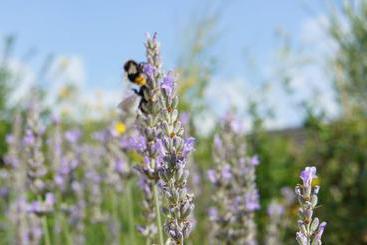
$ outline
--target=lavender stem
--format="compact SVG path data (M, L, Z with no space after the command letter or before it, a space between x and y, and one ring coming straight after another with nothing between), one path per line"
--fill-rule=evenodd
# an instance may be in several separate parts
M117 194L112 191L110 193L111 196L112 208L113 223L116 225L117 224L119 224L119 219L118 204L118 200L116 195ZM117 231L115 235L116 235L116 239L119 244L120 242L120 227L121 226L117 225L116 231Z
M134 215L133 202L133 198L131 190L132 186L132 182L131 181L128 185L127 190L127 198L129 217L129 230L130 240L131 244L135 244L135 226Z
M164 245L164 239L163 235L162 224L160 210L160 205L158 195L159 195L157 187L157 185L154 185L153 187L153 191L155 203L156 215L157 219L157 223L159 235L159 243L160 245Z
M48 227L47 221L47 217L48 216L44 215L42 217L42 222L44 237L45 245L51 245L51 243ZM38 196L38 199L41 203L42 201L42 197L40 196Z
M65 238L66 242L67 245L71 245L73 244L70 236L69 235L69 231L67 221L63 215L62 217L62 224Z

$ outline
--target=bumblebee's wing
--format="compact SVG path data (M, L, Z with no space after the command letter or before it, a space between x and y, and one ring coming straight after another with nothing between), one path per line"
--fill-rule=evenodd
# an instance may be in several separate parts
M130 65L128 70L127 71L128 74L136 74L138 71L138 67L134 65Z
M136 102L137 98L138 97L133 94L131 95L130 95L122 100L123 101L119 103L118 108L124 111L125 112L129 112L134 106Z
M125 63L124 68L125 72L129 75L130 74L135 74L137 73L139 68L138 67L138 63L132 60L130 60Z

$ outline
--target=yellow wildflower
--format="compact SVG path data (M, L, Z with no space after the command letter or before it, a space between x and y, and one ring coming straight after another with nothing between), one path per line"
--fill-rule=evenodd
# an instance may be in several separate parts
M118 122L114 125L116 126L114 127L116 132L120 135L124 133L126 130L126 125L122 122Z

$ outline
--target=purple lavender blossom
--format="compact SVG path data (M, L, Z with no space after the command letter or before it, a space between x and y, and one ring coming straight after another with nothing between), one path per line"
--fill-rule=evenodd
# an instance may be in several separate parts
M311 185L313 178L316 178L316 167L307 167L301 172L300 177L303 183L296 186L295 190L300 206L299 212L300 218L298 221L299 230L296 235L296 239L298 244L302 245L317 244L321 244L321 237L324 231L326 225L326 221L319 224L319 220L317 217L313 218L314 209L315 209L318 203L318 199L317 195L319 191L319 186L312 187Z
M317 177L316 174L316 167L306 167L305 170L302 171L300 175L301 180L302 179L304 187L305 186L310 186L313 179Z
M321 238L325 228L327 224L326 222L322 222L319 226L319 227L315 235L315 240L321 241Z
M173 96L173 92L175 88L174 78L173 77L171 73L167 73L166 76L165 75L161 84L161 88L166 92L169 97L171 97Z
M143 72L147 75L148 75L149 78L152 79L154 78L156 70L154 66L148 63L145 63L143 67Z

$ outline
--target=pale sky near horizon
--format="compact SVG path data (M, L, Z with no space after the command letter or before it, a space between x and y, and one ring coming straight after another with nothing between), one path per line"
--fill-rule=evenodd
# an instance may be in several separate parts
M217 1L151 1L147 0L133 1L34 1L6 0L1 3L0 28L0 36L14 34L17 38L14 58L20 58L32 48L36 49L36 54L29 63L29 69L36 71L46 56L51 53L57 57L68 57L72 62L73 66L67 79L74 79L88 90L116 91L121 89L122 65L123 61L129 58L143 59L144 53L143 44L146 32L158 32L162 48L164 63L170 68L174 67L182 51L183 41L193 19L197 19L211 8L223 8L218 27L219 39L212 50L221 64L216 72L215 80L227 79L239 82L246 80L249 84L244 85L244 89L258 85L262 80L245 70L246 54L250 53L260 67L260 72L266 73L270 67L277 65L274 55L279 45L279 41L274 32L280 27L298 42L301 39L307 39L308 32L315 32L312 21L327 16L325 1L311 0L247 1L243 0ZM213 88L209 95L218 96ZM290 119L290 124L297 122L297 118ZM52 81L45 81L47 86ZM287 124L286 121L279 124Z

